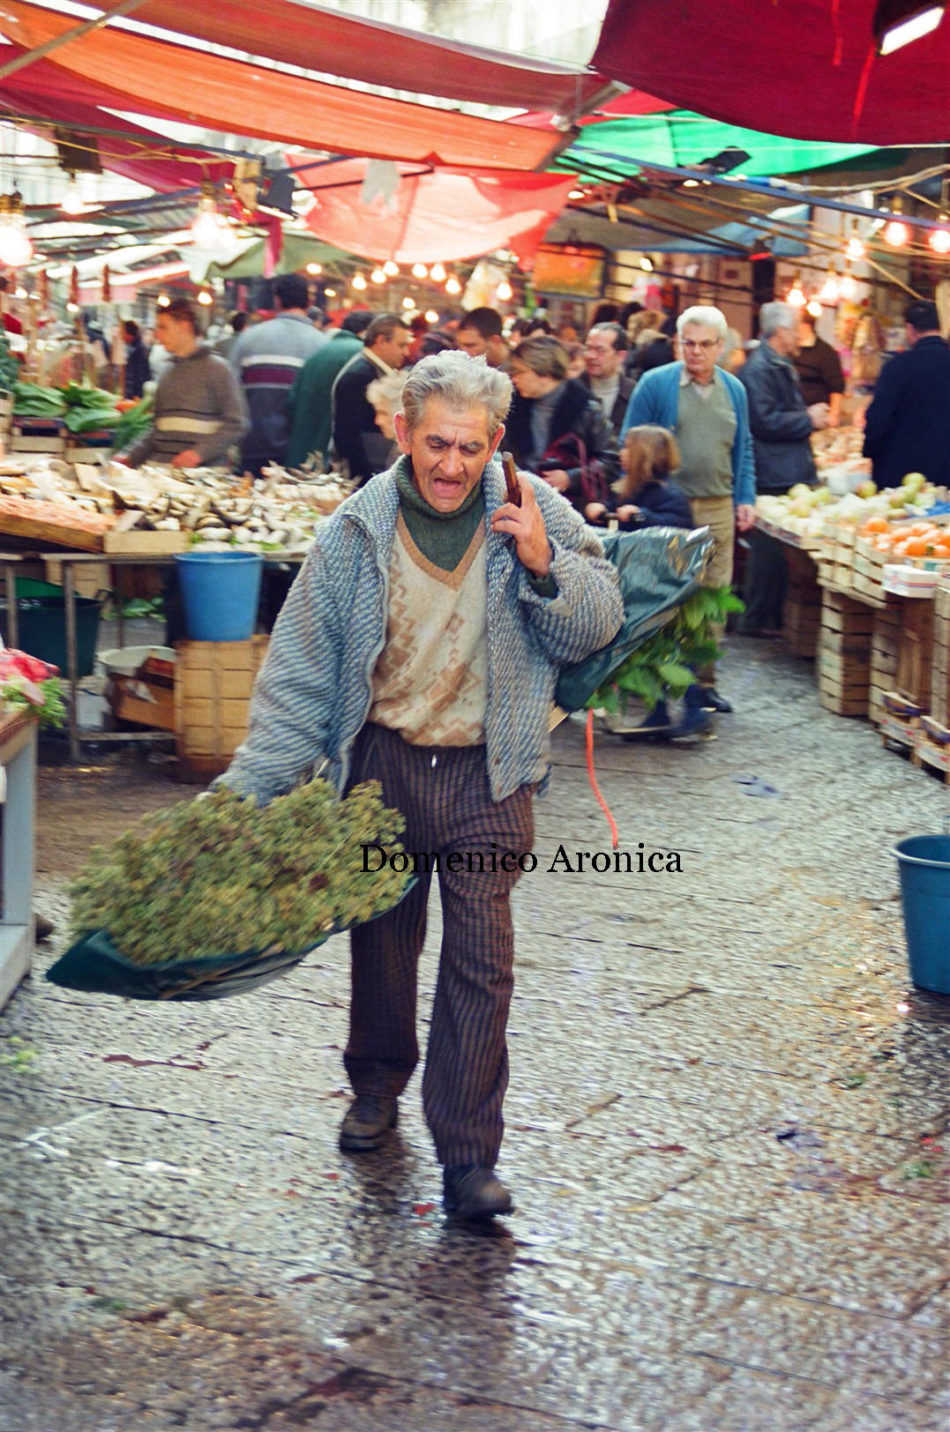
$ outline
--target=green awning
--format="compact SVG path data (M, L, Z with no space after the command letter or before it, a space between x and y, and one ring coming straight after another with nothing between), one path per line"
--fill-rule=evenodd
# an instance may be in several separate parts
M785 138L721 123L684 110L585 124L577 140L556 159L554 167L583 174L589 166L600 178L609 172L622 179L639 167L648 167L651 162L674 166L696 166L728 149L743 150L749 157L732 171L748 177L768 177L809 171L872 151L873 146L814 142Z

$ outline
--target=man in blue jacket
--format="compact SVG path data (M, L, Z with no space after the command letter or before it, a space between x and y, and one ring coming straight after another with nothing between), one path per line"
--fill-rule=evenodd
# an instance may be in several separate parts
M745 390L735 377L718 366L729 332L724 314L716 307L703 305L687 308L677 319L677 332L682 360L645 372L633 391L621 431L621 441L629 427L650 423L674 431L681 453L681 465L676 475L676 485L687 495L695 525L709 527L715 543L706 575L706 585L713 588L732 585L735 529L748 530L754 522L755 471ZM732 706L715 689L715 668L712 664L699 672L706 709L727 712ZM694 717L697 728L703 724L698 715Z
M423 1107L443 1170L445 1209L468 1219L509 1212L512 1197L494 1172L503 1134L502 1103L509 1073L505 1034L513 981L513 934L509 897L521 871L532 870L532 794L548 778L548 722L559 670L607 644L620 628L623 610L616 573L580 516L540 478L519 473L521 506L508 502L501 464L494 461L512 394L508 376L463 353L451 351L423 358L411 371L394 424L403 457L349 498L320 528L278 619L252 701L249 735L221 782L263 802L290 788L322 761L340 791L359 781L379 780L385 801L405 815L404 849L412 853L417 883L397 909L352 932L352 1003L345 1063L355 1097L341 1125L340 1146L352 1152L376 1150L397 1123L397 1103L417 1063L416 984L431 874L437 870L443 907L443 943L423 1081Z
M867 410L863 453L872 459L874 480L879 488L898 486L907 473L921 472L934 484L950 485L950 345L941 335L936 303L915 300L904 312L908 350L887 360L877 381L872 401Z

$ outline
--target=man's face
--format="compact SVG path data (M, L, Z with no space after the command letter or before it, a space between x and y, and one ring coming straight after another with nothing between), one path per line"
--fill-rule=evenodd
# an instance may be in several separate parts
M389 337L379 335L373 345L373 352L392 368L399 369L405 364L412 341L412 333L407 327L396 327Z
M771 343L774 350L783 357L790 357L797 350L797 327L782 327L775 330L771 337Z
M156 317L155 335L158 342L175 358L189 351L195 340L195 335L190 324L185 320L179 320L161 310Z
M483 337L476 327L467 327L459 329L456 335L457 348L473 357L487 356L489 344L487 338Z
M691 379L701 383L709 382L713 376L716 364L723 351L724 341L710 325L691 323L686 325L679 339L680 349L685 367Z
M596 331L589 334L584 345L584 361L587 373L592 379L610 379L617 373L624 355L622 351L615 349L611 334Z
M411 457L415 484L422 497L439 512L447 513L457 510L481 479L485 466L497 448L504 433L503 425L490 434L488 411L483 407L459 408L436 396L427 400L421 421L410 431L403 413L398 413L394 419L397 439L402 451Z

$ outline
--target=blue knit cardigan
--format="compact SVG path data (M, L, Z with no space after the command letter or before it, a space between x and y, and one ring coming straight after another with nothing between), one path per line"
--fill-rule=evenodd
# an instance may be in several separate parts
M219 781L263 803L288 790L326 759L326 775L341 792L346 787L353 741L366 721L371 705L371 677L386 637L390 560L399 506L395 464L345 501L321 526L275 625L269 650L254 688L248 737ZM623 609L615 568L603 557L599 540L562 497L539 479L531 479L554 555L550 571L558 590L553 597L540 596L516 554L512 538L490 531L490 515L506 501L502 466L493 460L482 475L486 511L488 688L485 724L488 772L492 797L498 802L526 783L545 782L549 773L548 724L560 665L577 662L610 641L621 625Z
M643 373L632 393L620 435L621 447L628 427L651 424L666 428L675 433L678 411L682 362L674 362ZM754 505L756 496L756 475L747 396L742 383L732 374L718 367L716 375L723 380L737 418L736 431L732 447L733 499L736 505Z

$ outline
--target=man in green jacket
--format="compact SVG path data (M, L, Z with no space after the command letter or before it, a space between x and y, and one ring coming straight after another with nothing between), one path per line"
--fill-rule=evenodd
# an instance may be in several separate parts
M288 467L301 466L314 451L320 455L320 470L326 470L331 436L331 393L336 378L352 357L362 350L361 336L373 318L370 310L354 310L346 315L339 331L331 334L330 340L306 360L291 389L289 399L292 426L287 456Z

